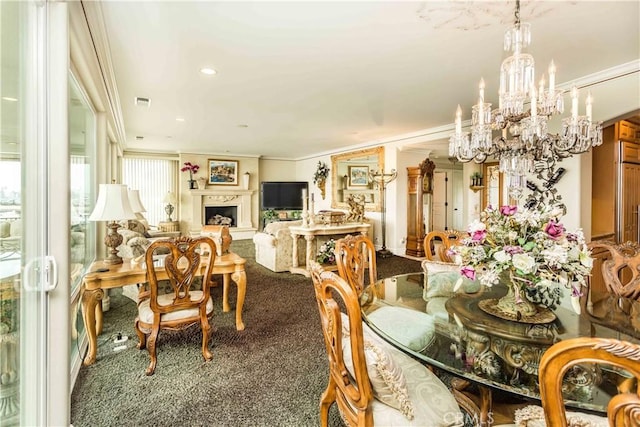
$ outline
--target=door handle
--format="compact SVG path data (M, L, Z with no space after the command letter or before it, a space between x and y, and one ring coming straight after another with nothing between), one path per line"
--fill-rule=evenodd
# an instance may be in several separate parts
M23 286L25 291L32 292L41 290L48 292L54 289L58 283L57 264L53 256L48 255L41 258L35 258L30 260L25 266L23 274ZM33 281L31 276L39 276L40 268L44 268L44 282L41 289L38 288L38 280Z

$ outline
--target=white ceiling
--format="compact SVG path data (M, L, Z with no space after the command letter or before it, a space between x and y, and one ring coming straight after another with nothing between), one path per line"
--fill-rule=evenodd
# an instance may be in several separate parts
M420 134L452 123L457 104L461 104L468 120L481 76L486 80L488 101L496 103L500 62L506 57L502 50L503 32L513 23L515 2L379 2L276 2L104 1L102 6L126 133L125 149L147 151L221 153L297 159L408 134ZM538 79L553 58L557 67L557 80L560 84L640 59L640 2L581 1L569 2L522 2L521 19L532 24L532 53L537 63ZM595 96L594 116L604 121L611 113L602 93ZM640 105L640 93L627 90L628 105ZM151 98L150 108L134 106L134 97ZM199 73L200 67L214 67L219 73L212 77ZM439 142L417 144L422 147L446 147L441 137ZM631 81L640 80L637 70Z

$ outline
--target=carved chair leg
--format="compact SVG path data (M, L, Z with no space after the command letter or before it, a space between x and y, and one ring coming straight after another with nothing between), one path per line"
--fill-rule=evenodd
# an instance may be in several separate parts
M157 339L159 332L159 327L154 327L148 339L147 346L148 351L150 356L150 363L148 367L145 372L147 376L153 375L157 362L156 347Z
M322 394L319 407L320 407L320 426L324 427L328 427L328 419L329 409L335 401L336 397L335 388L335 383L331 377L329 383L326 389Z
M213 355L209 348L208 342L209 343L210 328L209 319L204 319L201 324L202 334L202 353L205 360L209 361L213 359Z
M135 325L135 330L139 340L137 347L139 349L145 349L146 345L146 334L141 330L140 326L140 322L138 318L136 318Z

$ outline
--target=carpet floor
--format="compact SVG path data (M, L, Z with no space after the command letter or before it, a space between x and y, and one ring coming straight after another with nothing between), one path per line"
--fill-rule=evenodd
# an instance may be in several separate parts
M212 361L205 362L201 354L201 335L198 327L182 332L161 332L157 344L158 362L154 376L147 377L144 373L149 361L148 352L138 350L134 324L136 304L116 289L111 292L111 309L105 313L103 333L98 337L97 363L81 369L72 394L71 421L75 427L94 426L318 426L319 399L327 384L328 370L327 361L311 279L287 273L274 273L256 263L253 242L249 240L232 241L231 250L246 258L247 290L243 314L246 330L235 330L235 308L236 288L231 284L229 299L233 311L222 313L222 284L212 289L215 306L210 344L214 357ZM379 277L420 271L420 262L401 257L394 257L377 260ZM126 350L115 352L113 340L118 333L129 336ZM331 413L330 426L343 426L334 404Z

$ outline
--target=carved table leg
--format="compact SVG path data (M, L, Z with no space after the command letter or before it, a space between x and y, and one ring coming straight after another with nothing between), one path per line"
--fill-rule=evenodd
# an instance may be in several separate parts
M231 273L226 273L224 274L223 275L223 312L227 312L230 311L230 308L228 300L228 291Z
M310 261L312 261L315 253L315 248L313 244L314 242L315 236L313 235L305 235L306 245L306 267L305 265L306 270L310 271L311 265L310 266Z
M84 365L90 365L96 362L97 344L97 325L96 318L100 316L100 328L102 324L101 320L102 314L101 307L99 303L104 295L103 289L97 289L95 290L85 290L82 295L82 310L83 318L88 338L88 352L84 360ZM100 312L99 316L96 316L98 308Z
M237 293L236 316L236 330L244 330L245 326L242 319L242 313L246 291L246 274L242 266L242 270L236 270L231 276L232 280L236 283L237 287Z
M480 404L479 406L469 397L463 392L471 383L470 381L460 378L453 378L451 381L452 392L457 403L462 408L475 420L479 420L479 426L490 426L490 413L492 405L492 398L491 389L481 385L477 385L480 392Z
M295 234L292 234L293 245L292 250L292 267L296 268L299 266L298 261L298 247L297 243L298 241L299 235Z

